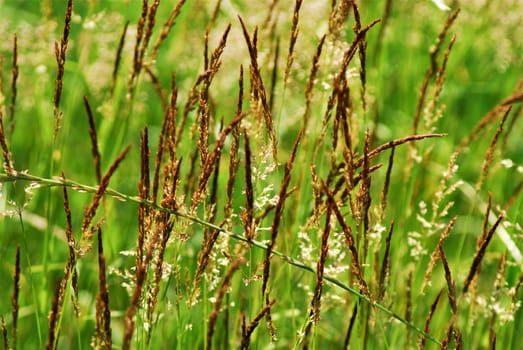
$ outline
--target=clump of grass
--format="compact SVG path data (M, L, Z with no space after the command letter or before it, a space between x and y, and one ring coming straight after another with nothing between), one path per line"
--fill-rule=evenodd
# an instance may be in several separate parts
M55 53L36 67L44 83L38 95L28 83L28 54L32 53L24 31L18 31L6 51L11 65L10 99L4 99L3 66L0 75L0 144L5 165L0 175L2 212L19 220L5 219L6 251L17 242L14 270L5 275L15 282L10 305L1 309L4 347L86 348L231 348L275 347L312 349L329 348L454 348L509 347L515 344L522 279L519 249L523 232L520 224L521 184L508 181L518 175L517 139L509 132L521 122L521 79L512 91L499 93L482 104L482 114L468 115L464 106L459 128L452 127L460 102L478 100L471 90L457 97L465 75L455 64L468 40L453 32L472 24L466 9L418 18L400 36L394 32L404 20L406 6L389 1L380 6L353 0L329 3L296 1L291 9L274 0L266 7L254 3L244 7L219 1L200 7L183 0L169 6L159 1L132 3L118 21L89 20L123 8L116 4L94 4L87 9L68 0L63 18L55 17L45 5L46 21L64 22L60 42L55 41ZM94 94L84 66L103 62L111 69ZM29 94L48 101L39 103L34 117L42 138L27 127ZM26 279L44 281L42 291L27 292ZM110 32L110 49L98 53L102 33ZM28 336L34 324L47 331L47 339ZM280 56L280 38L289 38L286 54ZM427 11L428 2L407 9L413 13ZM436 37L432 48L415 36ZM412 47L425 51L420 57L408 58ZM407 63L393 63L399 53ZM73 123L79 112L88 116ZM30 256L25 267L19 256ZM54 178L57 165L65 169ZM418 95L412 93L412 86L420 86ZM335 335L325 329L343 329ZM413 115L407 121L397 115ZM54 204L62 196L63 206ZM40 245L40 231L46 232Z

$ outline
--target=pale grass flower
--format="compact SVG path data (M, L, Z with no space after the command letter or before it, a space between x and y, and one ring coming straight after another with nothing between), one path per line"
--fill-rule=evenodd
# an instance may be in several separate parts
M419 206L420 214L424 216L425 215L427 214L427 205L425 201L420 201L418 205Z
M415 261L419 261L419 260L423 255L427 255L428 254L427 250L423 247L420 241L421 235L420 233L416 232L409 232L408 235L407 239L407 243L410 248L410 253L411 257L413 257Z
M500 164L506 168L508 169L513 167L515 165L513 161L510 159L504 159L500 161Z

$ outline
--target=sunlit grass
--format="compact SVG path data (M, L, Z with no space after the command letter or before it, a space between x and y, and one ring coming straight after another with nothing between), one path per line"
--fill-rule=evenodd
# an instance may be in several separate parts
M521 141L522 66L521 3L470 1L459 10L451 3L420 1L413 4L343 1L333 5L325 1L268 2L229 1L115 2L73 1L69 16L66 2L42 1L38 4L0 0L1 66L0 83L1 143L4 166L1 175L1 267L0 313L5 321L3 343L16 348L240 348L430 348L514 348L521 330L521 210L523 203L523 152Z

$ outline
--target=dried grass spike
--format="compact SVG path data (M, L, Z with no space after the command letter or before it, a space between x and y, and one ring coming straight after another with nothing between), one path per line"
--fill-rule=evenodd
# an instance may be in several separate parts
M468 274L464 284L463 290L463 294L466 294L472 281L479 270L480 265L485 253L486 249L498 226L500 224L504 217L503 215L500 215L485 237L476 251Z
M284 175L280 189L277 203L275 209L274 218L271 227L271 236L270 241L267 247L264 263L263 279L262 286L262 296L265 294L270 272L270 260L276 241L278 235L279 227L283 213L283 208L286 197L287 198L286 194L288 186L290 182L290 178L298 146L299 145L303 135L303 130L300 130L296 139L290 156L286 164Z
M156 20L156 15L158 7L160 3L160 0L153 0L153 2L149 9L147 20L147 26L142 42L142 46L139 53L140 57L140 64L143 65L145 55L145 51L146 51L150 41L155 24Z
M385 245L385 250L383 258L379 277L378 286L378 290L377 301L381 303L386 293L387 287L387 280L390 274L390 257L391 243L392 235L394 227L394 221L392 221L389 230L386 240Z
M215 329L215 325L217 320L219 311L222 303L223 298L228 291L231 281L232 277L234 273L244 262L244 260L240 258L241 259L234 260L230 265L223 279L219 289L217 295L216 299L214 303L213 310L209 317L209 322L207 334L206 345L206 350L212 350L212 340Z
M130 150L131 146L129 144L125 149L115 160L111 165L106 173L103 177L89 206L84 209L84 218L81 229L82 235L81 241L80 243L81 255L87 254L91 247L91 241L93 233L93 230L89 228L99 206L101 200L105 193L110 181L110 179L122 161Z
M407 136L403 138L394 140L377 147L368 153L369 160L374 158L382 152L387 149L409 142L422 140L427 138L442 137L446 136L447 134L436 133L434 134L429 134L413 135ZM355 168L360 167L363 163L363 157L361 157L353 163Z
M253 80L252 84L260 99L263 111L265 126L267 130L272 147L273 161L277 164L277 145L278 143L277 134L274 128L272 114L268 102L266 91L263 82L259 65L258 66L257 39L257 28L254 32L252 41L242 18L238 16L247 45L250 57L251 72L251 76Z
M0 109L0 145L2 149L2 153L4 160L3 168L7 175L13 175L17 173L14 169L14 165L10 151L8 145L4 125L4 120L2 111Z
M298 27L299 17L300 8L302 4L302 0L296 0L294 9L291 30L291 36L289 42L289 47L288 51L286 64L283 81L285 87L288 83L288 79L294 58L294 48L298 37L299 31Z
M15 265L13 289L13 292L11 300L12 310L12 339L13 349L17 349L17 332L18 326L19 304L20 282L20 246L18 243L16 250Z
M442 233L434 250L431 255L424 277L420 293L423 294L426 287L431 284L431 278L432 272L436 264L441 257L441 250L445 241L448 237L458 217L456 216L451 219L451 221L447 225Z
M266 304L254 318L247 327L244 323L242 327L242 331L241 350L248 350L250 347L250 339L252 334L257 327L262 318L269 312L271 308L275 303L277 299L273 299L273 300ZM245 322L244 318L243 322Z
M363 295L369 296L369 289L367 284L363 276L362 267L359 261L358 252L355 241L352 231L350 227L346 222L344 217L339 208L333 196L333 193L327 188L326 184L322 182L323 191L325 192L328 198L329 205L331 206L344 233L346 242L349 248L352 260L351 263L352 272L356 277Z
M362 223L363 223L363 236L364 250L363 259L365 259L366 253L366 247L368 243L366 237L369 227L369 211L371 203L371 198L370 189L371 185L370 170L370 162L368 157L370 145L370 134L367 128L365 135L365 139L363 153L363 159L361 175L361 184L359 192L357 198L357 203L359 207L359 211Z
M160 47L167 37L175 23L176 18L178 17L181 11L183 5L185 4L186 0L179 0L177 4L173 9L170 14L167 20L163 24L160 34L153 48L151 56L151 60L153 61L156 59Z
M406 291L406 302L405 319L408 323L412 321L412 293L413 277L413 273L412 269L411 269L408 274L407 280ZM412 333L410 328L407 328L407 331L405 348L410 348L411 344Z
M316 78L317 73L320 66L319 61L324 43L325 41L326 35L323 35L318 45L314 56L313 56L311 69L310 70L309 76L306 82L305 91L305 100L304 125L304 130L306 130L310 116L310 106L312 101L314 84L315 84Z
M317 325L320 319L321 298L324 280L323 280L325 265L329 247L328 246L328 240L331 228L330 220L331 220L332 209L329 205L327 208L326 219L324 228L321 239L320 257L317 263L316 272L316 284L314 294L310 306L310 316L305 329L303 337L303 349L308 349L308 339L313 323Z
M445 277L447 284L448 294L448 298L453 318L457 317L457 301L455 289L455 284L453 280L451 270L442 246L439 246L440 255L441 259L444 269L445 273Z
M112 349L112 334L109 303L109 293L106 275L106 261L103 250L102 230L98 229L98 261L99 291L96 300L96 344L98 348L105 349Z
M420 90L416 111L413 121L412 134L416 134L418 126L421 116L425 102L426 95L428 86L430 81L434 76L438 70L437 57L449 29L456 19L460 11L458 8L457 10L449 15L444 26L438 35L436 42L436 44L429 49L431 66L427 70L425 77ZM450 47L453 45L451 43Z
M245 210L242 214L242 221L244 221L245 232L246 238L250 240L254 239L254 233L255 233L253 224L254 206L254 192L252 178L251 150L250 145L248 133L246 129L244 129L244 138L245 160L245 191L246 195Z
M387 199L390 182L391 175L394 158L395 147L391 147L391 153L389 157L389 160L384 183L380 197L380 206L382 218L383 218L387 205Z
M66 54L71 26L72 13L73 9L73 4L72 0L68 0L67 5L64 22L64 28L60 43L55 42L55 54L58 68L55 83L54 95L53 99L54 103L53 110L53 114L55 123L54 128L54 134L55 140L59 130L62 116L59 109L63 86L63 77L65 70Z
M480 177L476 186L476 190L478 193L480 189L488 174L489 168L492 161L495 148L500 135L503 130L503 127L511 110L511 105L506 110L503 116L499 126L496 130L495 134L491 142L482 165Z
M141 56L140 51L141 51L140 47L143 39L144 33L144 27L146 22L148 10L148 0L142 0L142 9L141 14L138 20L136 32L136 42L134 48L133 63L132 68L131 75L128 81L128 99L131 101L134 90L135 79L139 74L141 70L142 66Z
M430 330L430 324L442 294L443 294L443 289L440 289L440 290L431 306L428 314L425 321L424 333L429 334ZM420 350L424 350L425 349L426 337L423 333L419 339L418 346Z
M201 167L201 172L199 177L198 186L196 190L193 194L191 208L194 209L196 208L204 197L208 181L213 169L217 165L216 161L220 155L227 137L232 131L241 121L248 113L244 113L234 117L232 121L221 131L211 153L209 153Z
M176 155L176 147L177 143L176 136L176 127L177 107L176 105L178 96L178 92L176 84L176 77L174 73L171 76L171 84L170 105L166 107L166 108L159 137L155 161L152 185L152 192L151 196L153 202L156 202L158 195L158 191L160 184L160 171L163 161L164 153L168 152L170 158L169 160L171 163L175 161Z
M129 21L126 21L124 28L120 37L120 38L116 54L115 61L112 74L112 84L110 90L110 95L113 96L116 85L121 59L123 48L125 44L125 39L127 31L129 25Z
M17 36L18 35L14 34L13 39L13 48L12 69L11 92L11 102L9 108L9 124L10 124L8 129L10 134L12 134L14 130L15 126L15 110L17 94L17 80L19 72L18 59L18 53Z
M101 158L100 153L98 147L97 134L95 122L93 114L87 96L84 96L83 98L88 118L89 124L89 133L91 141L91 150L93 157L95 171L97 182L100 183L101 181Z

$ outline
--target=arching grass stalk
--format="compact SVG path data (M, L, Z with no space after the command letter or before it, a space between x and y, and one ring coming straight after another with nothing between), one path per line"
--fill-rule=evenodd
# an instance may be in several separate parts
M164 212L177 216L218 231L238 241L241 241L266 251L270 248L267 245L255 240L248 239L242 234L237 234L195 216L175 210L166 208L159 205L148 200L144 200L137 196L131 196L117 191L113 189L107 188L104 194L125 202L132 202L138 204L143 204ZM61 177L57 177L52 179L44 178L24 172L12 170L12 174L0 173L0 182L30 181L43 187L66 186L71 188L80 192L95 193L98 191L98 186L92 186L86 185ZM324 275L323 279L334 285L350 293L359 299L368 303L376 309L395 319L422 336L440 346L442 343L418 327L392 311L383 305L372 300L367 296L332 277ZM287 263L300 269L316 274L316 269L276 250L272 250L272 254L280 258Z

